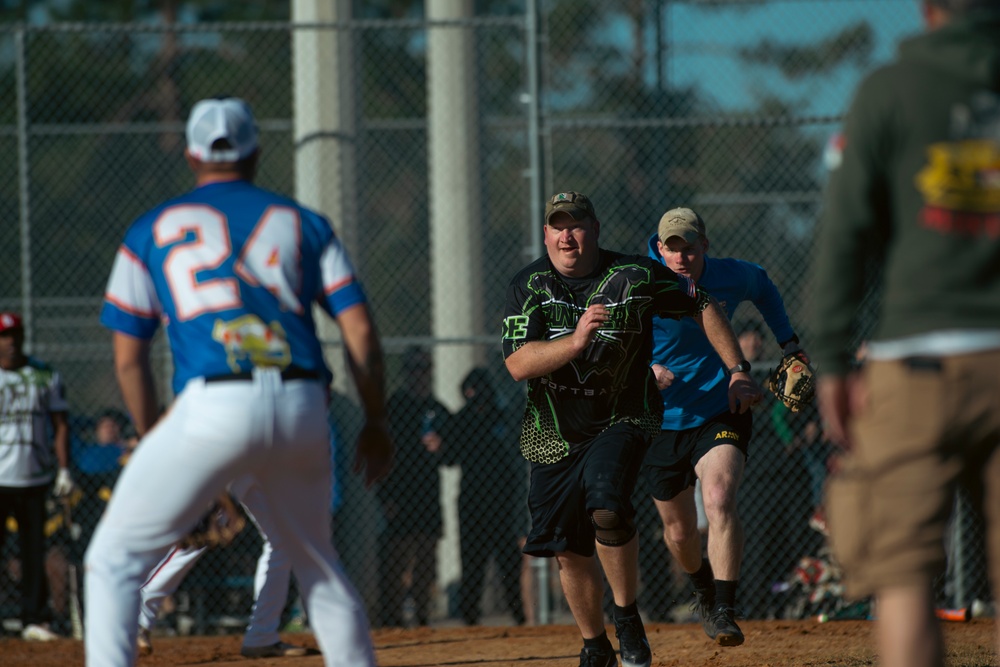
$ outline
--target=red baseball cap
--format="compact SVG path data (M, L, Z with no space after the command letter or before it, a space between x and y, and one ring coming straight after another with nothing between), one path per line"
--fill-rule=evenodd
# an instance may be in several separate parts
M0 312L0 333L4 332L11 329L22 329L23 325L21 317L17 314L12 312Z

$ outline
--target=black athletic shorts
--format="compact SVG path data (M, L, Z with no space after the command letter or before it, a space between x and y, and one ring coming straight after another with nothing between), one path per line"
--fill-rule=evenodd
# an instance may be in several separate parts
M629 521L635 516L631 498L649 441L649 434L632 424L622 423L611 427L586 444L572 446L568 455L554 464L531 463L528 503L532 526L523 552L532 556L551 557L560 552L570 552L591 557L595 552L595 530L589 514L596 509L610 509Z
M653 438L642 468L645 483L653 498L660 500L670 500L689 487L694 486L696 481L695 464L711 449L720 445L734 445L747 457L753 417L750 410L736 415L727 410L699 426L679 431L665 430Z

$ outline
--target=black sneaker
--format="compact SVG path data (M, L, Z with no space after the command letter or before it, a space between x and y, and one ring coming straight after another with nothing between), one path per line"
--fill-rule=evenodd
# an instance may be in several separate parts
M713 609L715 605L715 590L710 588L701 590L696 589L694 593L695 598L690 607L691 611L697 612L700 618L704 630L709 637L714 639L712 632L710 621Z
M640 615L637 615L614 619L617 637L619 641L621 658L623 667L650 667L651 661L651 651Z
M585 647L581 650L580 659L580 667L618 667L618 662L613 649L604 650L600 649L592 649Z
M720 605L713 610L705 626L706 632L719 646L737 646L744 643L744 636L741 630L735 622L735 608Z

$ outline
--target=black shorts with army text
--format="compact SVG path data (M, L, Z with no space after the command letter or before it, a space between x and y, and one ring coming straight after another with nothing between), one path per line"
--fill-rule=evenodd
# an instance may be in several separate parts
M746 459L753 423L752 411L734 414L727 410L698 426L682 430L662 430L659 435L653 437L642 468L645 483L654 499L666 501L670 500L689 487L694 486L696 481L695 465L709 450L721 445L732 445L741 451Z

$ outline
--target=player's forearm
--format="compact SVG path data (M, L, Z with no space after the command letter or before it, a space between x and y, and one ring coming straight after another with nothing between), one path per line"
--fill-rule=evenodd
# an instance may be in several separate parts
M366 417L368 421L377 421L385 419L385 406L384 357L380 341L367 307L360 305L340 314L337 319L342 331L345 344L348 367L355 385Z
M731 368L743 361L743 355L736 336L726 315L717 302L713 299L710 304L701 314L698 320L707 338L721 359L726 369Z
M115 334L114 344L115 350L115 365L116 375L125 405L131 417L137 433L141 438L149 431L158 419L159 411L155 384L149 359L150 345L148 341L144 341L121 334Z
M134 366L117 367L116 374L126 408L131 416L137 433L140 438L144 436L150 430L157 420L159 413L157 402L155 386L151 372Z
M380 346L376 342L358 362L353 355L350 359L351 372L367 422L385 420L385 400L384 365Z
M512 377L517 381L530 379L546 375L564 366L579 355L582 350L575 336L565 336L554 340L546 341L533 341L526 343L506 358L506 366Z
M68 423L68 418L66 412L52 414L52 422L54 435L53 440L54 449L58 463L59 468L68 468L70 463L70 431Z

